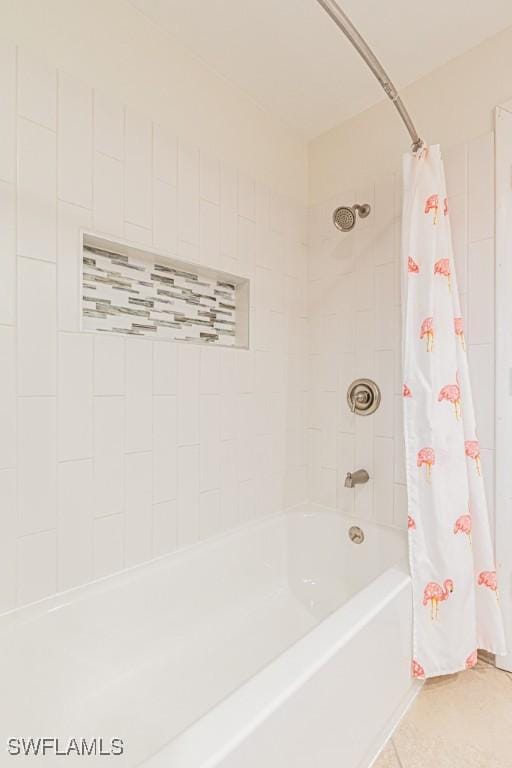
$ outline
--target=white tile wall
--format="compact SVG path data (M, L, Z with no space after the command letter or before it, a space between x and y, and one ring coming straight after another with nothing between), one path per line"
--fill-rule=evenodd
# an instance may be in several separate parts
M18 315L18 395L56 395L56 270L55 265L36 260L19 257L18 262L18 295L17 299Z
M58 118L59 140L58 165L58 198L90 209L92 200L92 158L93 142L92 107L92 89L66 73L59 73L58 92Z
M54 132L45 127L21 118L18 121L18 177L17 218L18 229L17 242L17 255L27 256L48 261L56 261L56 209L57 201L56 188L57 182L56 159L56 136Z
M94 158L94 203L93 218L95 230L101 232L122 237L124 225L123 216L123 166L121 161L96 151Z
M151 207L152 203L151 194L152 134L152 126L151 121L127 108L125 114L125 220L138 226L151 228Z
M16 178L16 86L17 52L15 46L5 41L0 41L0 179L9 182L14 182Z
M56 129L57 109L57 74L54 68L49 67L46 61L21 47L18 51L18 111L19 115L54 130Z
M12 609L16 604L16 540L17 536L16 523L16 471L12 469L2 469L0 473L0 612Z
M123 160L124 150L124 107L108 94L95 90L94 93L94 147L96 151L103 154L119 160Z
M307 489L306 413L307 259L304 211L238 170L150 119L61 71L57 72L27 52L2 43L0 47L0 362L3 373L0 383L0 610L66 589L204 538L306 498ZM79 285L81 228L142 242L183 258L253 278L259 267L259 291L251 297L251 311L258 319L258 336L250 351L214 349L80 332Z
M57 545L58 549L58 589L63 591L91 580L93 573L93 526L94 494L94 465L91 459L59 463L57 479L58 499Z
M332 471L337 470L337 507L347 513L385 525L405 527L407 518L402 419L399 262L400 252L400 175L384 177L358 191L340 189L336 198L310 210L309 295L310 326L309 481L311 498L320 502L333 498ZM494 336L494 216L493 135L489 133L445 151L445 164L458 282L467 322L467 345L488 496L492 514L494 438ZM382 403L375 416L354 419L346 406L346 389L352 379L363 376L374 377L381 387ZM347 236L332 231L332 209L341 202L363 198L373 204L371 216ZM348 490L343 487L346 471L365 466L373 479L363 488ZM333 426L336 422L336 435L333 441Z
M16 301L16 193L15 185L0 181L0 267L2 278L0 282L0 323L11 324L15 323Z

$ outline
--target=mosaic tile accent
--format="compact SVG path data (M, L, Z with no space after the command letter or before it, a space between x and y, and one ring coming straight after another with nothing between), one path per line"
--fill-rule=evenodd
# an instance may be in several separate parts
M206 276L192 266L188 269L147 253L147 258L123 255L114 251L83 243L82 295L82 327L86 330L120 333L124 334L228 346L236 346L236 283Z

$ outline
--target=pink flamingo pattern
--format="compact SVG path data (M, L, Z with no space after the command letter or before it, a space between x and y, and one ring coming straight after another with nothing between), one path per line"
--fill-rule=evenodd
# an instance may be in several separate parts
M426 337L427 343L427 352L431 352L433 348L434 334L433 317L428 317L423 320L421 325L420 332L420 340Z
M479 440L466 440L465 443L465 455L475 461L478 476L482 475L481 474L481 462Z
M430 601L431 608L431 619L434 620L438 619L438 607L440 602L446 601L454 589L454 585L452 579L447 579L443 582L443 586L435 582L429 582L424 589L423 605L427 606Z
M412 661L411 667L411 671L412 677L417 678L423 678L425 677L425 673L424 669L421 664L414 659Z
M448 285L449 290L451 290L451 277L450 260L447 258L443 258L435 262L434 267L434 275L440 275L446 277Z
M420 270L419 266L412 257L408 256L408 272L411 273L417 274Z
M499 597L498 593L497 576L496 571L483 571L479 573L478 580L478 586L484 586L495 592L496 598L498 601Z
M473 668L477 662L476 649L482 647L501 654L506 652L495 571L483 571L482 568L496 568L483 482L485 452L480 448L468 367L466 329L457 288L456 266L451 229L451 201L447 195L440 147L431 147L405 158L402 270L404 348L402 377L400 385L405 438L405 468L408 493L407 525L414 599L413 605L414 625L411 673L413 677L428 678Z
M459 337L461 344L463 350L465 351L465 347L464 324L464 319L461 317L454 317L454 328L455 334Z
M454 534L462 533L466 535L471 545L472 520L470 514L463 514L456 519L454 526Z
M429 447L424 447L418 451L417 456L417 467L420 468L424 465L426 466L427 481L430 482L431 476L431 469L434 464L435 466L435 452L433 448Z
M430 211L434 210L434 218L433 222L435 226L437 223L439 204L439 195L435 194L431 194L427 199L425 203L424 213L428 215Z
M445 400L453 404L455 409L455 415L457 420L460 420L461 411L460 404L461 396L459 384L450 384L442 387L438 396L438 402L441 402Z

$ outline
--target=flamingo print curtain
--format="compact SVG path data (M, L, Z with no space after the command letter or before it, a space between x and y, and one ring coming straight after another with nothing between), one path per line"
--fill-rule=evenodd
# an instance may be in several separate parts
M466 342L455 273L443 165L438 146L404 157L404 192L402 245L403 341L403 401L408 507L409 547L414 599L413 676L428 677L452 673L475 666L478 648L499 654L505 654L505 642L500 609L492 540L488 516L466 354Z

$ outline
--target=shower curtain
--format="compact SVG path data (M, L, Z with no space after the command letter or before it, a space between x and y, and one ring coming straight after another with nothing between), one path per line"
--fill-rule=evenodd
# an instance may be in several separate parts
M452 673L475 666L479 648L498 654L506 653L491 533L485 496L466 352L466 342L455 273L443 164L439 146L434 146L404 157L404 196L402 228L403 370L403 401L408 509L409 552L413 585L414 618L412 675L422 678Z

